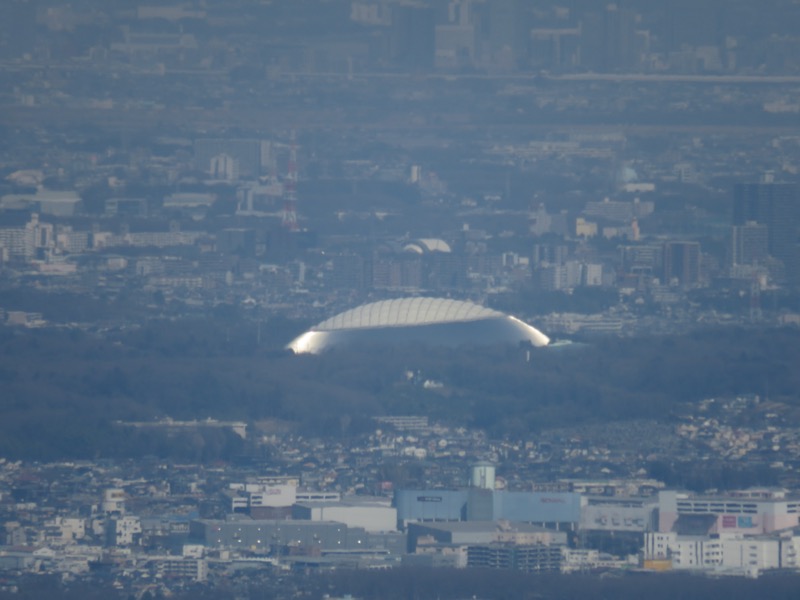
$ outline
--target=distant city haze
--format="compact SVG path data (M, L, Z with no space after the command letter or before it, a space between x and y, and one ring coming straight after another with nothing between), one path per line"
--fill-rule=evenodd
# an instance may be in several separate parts
M798 590L800 442L800 3L790 0L537 1L517 0L2 0L0 12L0 598L308 597L457 598L634 596L794 598ZM732 578L682 577L680 573L728 575ZM673 573L638 579L639 571Z

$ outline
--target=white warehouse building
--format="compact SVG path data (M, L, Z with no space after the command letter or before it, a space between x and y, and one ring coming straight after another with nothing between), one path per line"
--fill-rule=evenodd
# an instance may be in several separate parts
M736 495L722 496L692 496L674 491L663 491L659 493L659 531L664 532L674 531L683 532L683 523L692 522L695 528L701 519L705 519L705 531L696 530L696 533L735 533L755 535L791 528L800 525L800 499L787 497L785 493L777 491L759 493L757 490L749 494L742 492Z
M366 531L372 533L397 531L397 509L391 506L389 499L377 497L347 497L340 501L330 502L299 502L294 505L292 511L292 518L297 520L326 521L332 521L346 524L350 528L362 528Z
M644 560L669 560L673 569L744 573L756 577L761 571L773 569L797 569L800 550L800 538L793 532L786 535L756 536L746 536L739 534L723 534L708 536L683 536L673 532L654 532L645 534Z

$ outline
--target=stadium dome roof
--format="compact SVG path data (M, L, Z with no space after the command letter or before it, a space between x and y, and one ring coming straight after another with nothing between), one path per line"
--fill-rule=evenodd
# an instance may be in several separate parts
M520 320L500 312L469 302L441 298L417 297L381 301L363 305L336 315L320 323L291 342L287 347L298 353L310 352L317 353L332 347L364 343L419 342L451 346L463 344L472 345L480 344L529 342L535 346L543 346L549 344L549 337Z
M406 245L403 249L407 252L413 252L418 254L422 254L434 252L450 253L452 248L444 241L440 239L430 238L420 238Z
M339 314L317 325L314 330L329 330L377 327L409 326L441 322L466 321L490 317L503 317L502 313L469 302L447 299L422 297L386 300L363 305Z

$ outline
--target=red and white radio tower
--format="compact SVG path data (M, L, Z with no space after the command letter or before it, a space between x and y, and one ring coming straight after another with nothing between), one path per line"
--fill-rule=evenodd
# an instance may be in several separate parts
M296 205L297 199L296 195L297 173L297 163L296 152L295 131L292 129L291 140L291 146L287 177L284 193L285 198L284 207L282 218L282 226L289 231L299 231L297 219Z

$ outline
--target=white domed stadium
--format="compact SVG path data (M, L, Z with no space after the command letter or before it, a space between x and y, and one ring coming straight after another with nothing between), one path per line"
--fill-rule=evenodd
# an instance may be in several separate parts
M537 347L546 346L550 341L546 335L515 317L470 302L439 298L417 297L379 301L363 305L341 313L320 323L291 342L287 347L297 353L319 353L335 347L380 343L421 343L444 346L479 345L529 343Z

